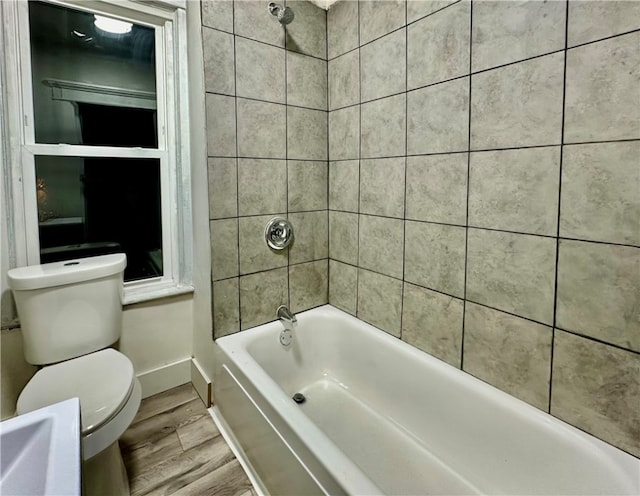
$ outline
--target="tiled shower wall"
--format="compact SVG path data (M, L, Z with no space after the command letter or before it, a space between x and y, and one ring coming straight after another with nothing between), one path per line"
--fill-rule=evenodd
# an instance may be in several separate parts
M267 10L267 1L220 1L202 0L202 9L207 125L214 334L215 338L273 320L278 305L288 304L294 313L326 303L328 290L328 232L327 187L328 182L326 12L305 1L288 1L295 11L295 22L285 30ZM279 252L268 249L263 237L265 223L275 215L287 216L295 227L295 241L289 248Z
M639 457L640 453L640 29L640 2L531 1L460 1L342 1L331 7L327 16L329 96L329 299L330 303L477 377Z

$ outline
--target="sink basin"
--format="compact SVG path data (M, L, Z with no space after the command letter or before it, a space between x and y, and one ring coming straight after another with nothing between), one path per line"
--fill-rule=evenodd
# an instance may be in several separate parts
M73 398L5 421L0 423L0 495L81 495L81 473L80 406L78 398Z

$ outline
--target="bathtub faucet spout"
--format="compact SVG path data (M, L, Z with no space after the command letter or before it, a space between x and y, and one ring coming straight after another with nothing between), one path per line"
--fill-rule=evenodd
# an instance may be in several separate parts
M285 329L289 330L293 330L297 323L297 318L285 305L281 305L277 310L277 317L284 325Z

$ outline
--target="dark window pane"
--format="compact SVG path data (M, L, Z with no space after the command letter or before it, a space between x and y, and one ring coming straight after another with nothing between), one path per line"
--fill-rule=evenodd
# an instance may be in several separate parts
M33 93L36 142L120 146L157 147L156 81L155 76L155 29L129 23L111 24L114 20L67 8L39 2L29 2L29 8Z
M160 172L160 161L156 159L86 158L39 156L36 160L37 193L41 258L42 263L123 251L127 256L127 267L125 271L125 282L163 275L162 246Z

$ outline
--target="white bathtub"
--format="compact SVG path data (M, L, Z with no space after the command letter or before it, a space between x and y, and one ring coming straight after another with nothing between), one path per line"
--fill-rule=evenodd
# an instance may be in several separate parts
M277 321L217 340L216 376L214 385L215 417L221 422L263 490L272 494L391 494L464 494L547 495L640 494L640 460L476 379L329 305L299 314L292 345L283 348L278 338L283 326ZM299 391L307 400L299 405L290 398Z

